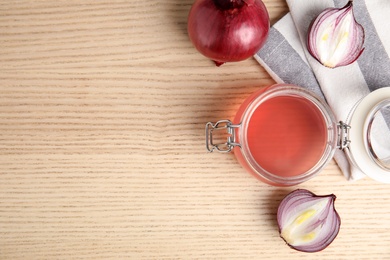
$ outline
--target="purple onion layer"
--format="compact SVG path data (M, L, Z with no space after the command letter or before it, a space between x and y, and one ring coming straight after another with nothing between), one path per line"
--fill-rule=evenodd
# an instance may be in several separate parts
M297 189L286 196L279 205L277 215L277 220L279 227L279 231L280 235L290 247L299 251L308 252L317 252L324 249L333 242L339 232L341 221L339 216L334 206L336 196L333 194L322 196L318 196L308 190L302 189Z

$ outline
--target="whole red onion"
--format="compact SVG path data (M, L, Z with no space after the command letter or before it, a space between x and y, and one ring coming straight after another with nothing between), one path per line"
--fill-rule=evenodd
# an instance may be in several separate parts
M269 32L269 16L266 8L261 0L196 0L190 11L188 19L188 31L190 39L200 53L214 61L218 66L226 62L242 61L254 55L264 44Z

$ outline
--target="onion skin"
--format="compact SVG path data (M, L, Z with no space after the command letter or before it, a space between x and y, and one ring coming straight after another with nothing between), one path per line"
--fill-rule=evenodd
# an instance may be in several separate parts
M218 66L226 62L234 62L241 61L253 56L264 44L268 35L270 25L268 12L265 6L261 0L196 0L189 13L188 20L188 31L189 37L193 44L200 53L214 61Z
M364 28L356 21L353 11L353 1L349 1L343 8L327 8L314 19L309 29L308 38L308 52L323 65L330 68L334 68L348 65L357 60L362 53L364 49L363 47L365 38Z
M280 237L293 249L304 252L317 252L322 250L331 244L338 234L341 222L340 217L335 209L334 204L336 196L333 194L322 196L318 196L307 190L301 189L297 189L286 196L279 205L277 215Z

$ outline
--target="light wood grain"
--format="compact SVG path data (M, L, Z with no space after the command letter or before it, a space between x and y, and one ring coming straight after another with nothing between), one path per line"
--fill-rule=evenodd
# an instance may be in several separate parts
M233 155L207 154L204 145L204 122L233 117L240 103L255 90L274 83L265 70L252 59L216 67L193 48L187 36L186 21L192 0L144 1L1 1L0 7L0 259L303 259L390 259L390 187L367 179L351 183L346 181L333 161L318 177L296 187L278 188L263 184L245 172L238 164ZM340 234L330 247L315 255L296 252L287 247L279 237L275 220L278 203L290 191L298 187L309 189L319 194L335 193L338 197L336 205L342 219ZM273 24L287 12L286 3L282 0L265 0Z

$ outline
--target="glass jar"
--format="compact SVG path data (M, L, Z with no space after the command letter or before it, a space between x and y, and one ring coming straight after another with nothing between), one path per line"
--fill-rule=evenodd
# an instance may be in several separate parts
M257 91L245 100L237 112L233 121L227 120L221 120L214 124L210 122L206 124L206 147L208 151L233 152L240 163L245 169L264 182L276 186L291 186L309 180L321 171L333 157L334 153L337 148L344 150L351 162L368 175L377 180L390 183L390 157L389 146L373 137L380 132L385 132L390 142L390 120L387 131L383 131L384 124L383 115L388 113L390 101L390 88L383 88L373 92L356 105L351 113L352 117L345 122L337 122L333 113L327 104L311 92L298 86L285 84L277 84ZM220 142L221 136L219 129L227 133L227 141ZM369 157L370 163L366 162Z

